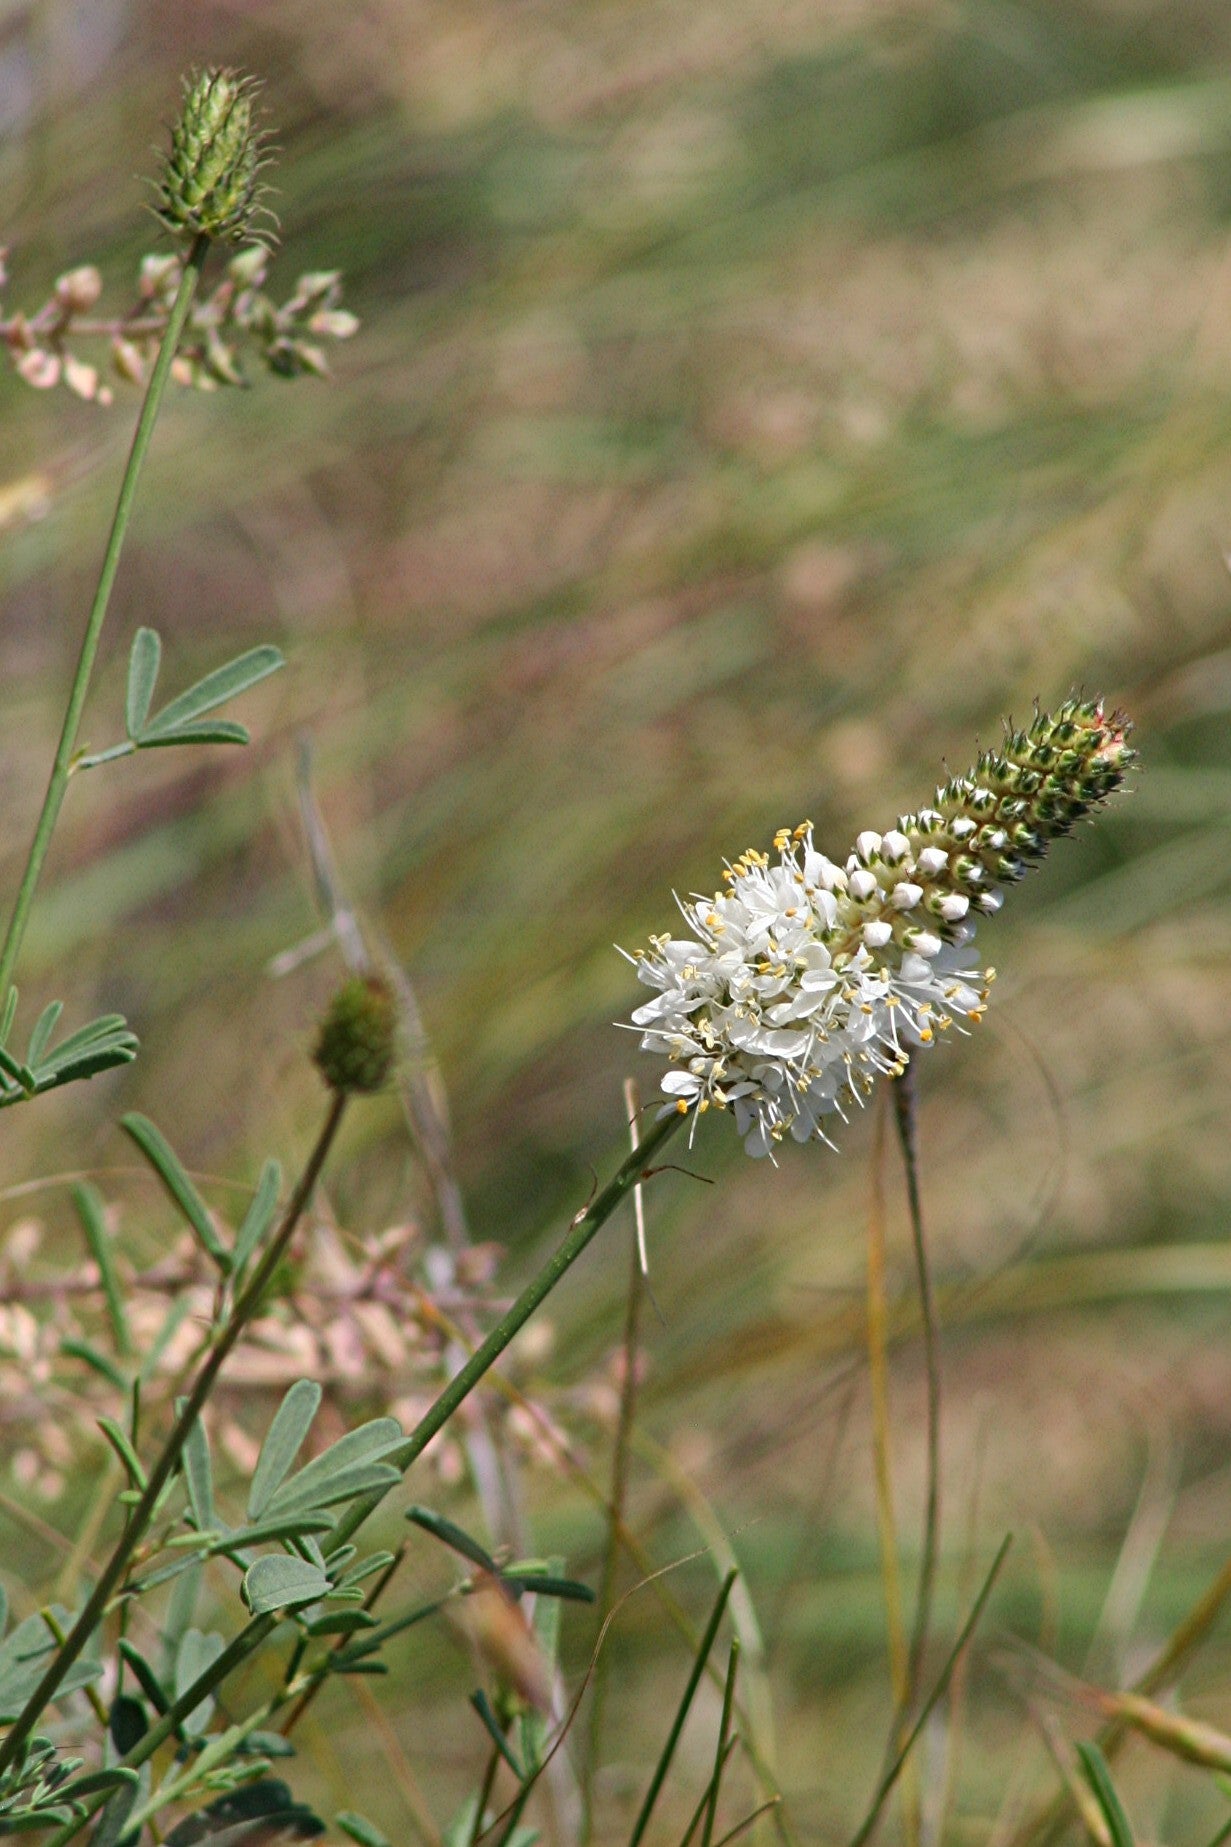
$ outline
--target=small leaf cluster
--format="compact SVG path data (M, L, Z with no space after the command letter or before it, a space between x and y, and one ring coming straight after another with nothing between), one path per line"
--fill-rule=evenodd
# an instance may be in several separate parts
M18 1003L18 989L11 988L0 1021L0 1110L71 1082L90 1078L105 1070L133 1061L140 1045L120 1014L106 1014L81 1027L54 1045L50 1043L64 1008L58 999L43 1009L31 1032L24 1059L16 1057L8 1047Z
M172 377L182 386L203 390L247 385L250 364L260 364L277 377L329 376L328 346L357 332L359 319L342 305L342 278L336 269L302 274L290 296L279 305L265 290L271 256L262 245L250 245L232 256L216 286L194 303L172 367ZM36 389L47 390L62 385L80 398L103 405L111 403L114 394L104 375L107 364L114 379L143 386L152 368L180 281L182 263L178 253L150 253L141 259L134 301L120 315L108 316L97 311L104 285L99 269L89 264L71 268L58 278L49 297L33 311L4 314L2 296L6 282L5 251L0 248L0 341L17 376ZM109 360L81 358L81 345L107 341Z

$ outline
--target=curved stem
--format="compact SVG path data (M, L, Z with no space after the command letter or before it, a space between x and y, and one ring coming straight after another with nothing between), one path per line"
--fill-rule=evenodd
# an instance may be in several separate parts
M105 1613L112 1596L122 1582L131 1558L150 1524L165 1487L179 1463L185 1443L239 1335L255 1313L311 1195L341 1121L347 1099L345 1093L335 1093L323 1127L278 1228L203 1365L120 1538L89 1598L0 1748L0 1774L10 1764Z
M150 442L173 358L194 298L210 242L208 237L198 236L191 245L144 399L122 481L95 594L86 625L53 766L29 854L0 953L0 1006L11 984L34 894L60 811L72 766L74 747L102 629L135 498L139 476Z

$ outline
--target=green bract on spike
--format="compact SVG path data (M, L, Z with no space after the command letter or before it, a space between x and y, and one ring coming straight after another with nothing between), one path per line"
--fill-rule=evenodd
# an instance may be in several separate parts
M262 239L261 218L271 221L259 175L268 162L264 154L264 138L254 124L253 104L257 86L251 78L226 69L212 69L184 80L184 99L158 185L157 216L176 234L235 242Z

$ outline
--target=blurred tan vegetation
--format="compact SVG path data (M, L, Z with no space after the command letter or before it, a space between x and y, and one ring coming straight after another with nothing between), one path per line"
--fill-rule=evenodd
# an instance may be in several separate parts
M134 1067L5 1117L5 1223L43 1236L34 1271L76 1235L59 1173L89 1171L119 1210L134 1262L154 1262L170 1227L113 1126L123 1108L147 1110L198 1173L251 1181L268 1152L293 1163L320 1113L307 1036L339 965L328 953L274 979L269 964L318 928L294 785L297 741L311 740L315 789L349 893L412 977L448 1100L471 1233L505 1246L502 1288L521 1278L622 1147L624 1074L651 1092L659 1074L613 1026L636 1002L624 946L672 922L672 890L712 889L723 859L808 815L831 854L920 800L1012 714L1084 686L1132 713L1143 758L1135 792L1054 856L984 932L1001 975L983 1031L921 1069L924 1204L944 1303L946 1545L936 1663L1004 1529L1018 1537L985 1637L1010 1630L1110 1684L1126 1683L1214 1572L1227 1549L1231 1423L1228 1080L1231 631L1231 17L1217 1L577 0L65 6L43 1L0 12L0 162L12 304L38 299L69 264L98 262L118 312L155 230L136 182L187 65L224 60L260 71L279 149L280 279L336 265L363 324L326 383L176 396L159 428L83 735L97 749L119 736L126 644L140 622L162 630L168 691L244 647L276 639L291 665L243 704L251 750L150 754L74 784L24 958L23 1011L61 993L73 1016L118 1006L144 1041ZM653 1295L630 1518L658 1565L729 1536L764 1645L747 1656L772 1693L777 1765L799 1840L839 1839L861 1816L890 1717L861 1351L872 1120L846 1130L841 1154L788 1148L776 1172L748 1161L719 1120L649 1198ZM0 478L0 876L19 875L136 402L126 386L105 410L3 376ZM563 1288L519 1374L605 1478L609 1425L589 1401L620 1338L625 1232L607 1236ZM946 1839L999 1840L1051 1773L993 1650L975 1657ZM603 1826L622 1839L687 1660L646 1589L622 1609L612 1643ZM458 1644L419 1639L378 1695L440 1821L483 1757ZM355 1110L328 1187L330 1210L354 1233L435 1235L432 1203L394 1097ZM356 1783L395 1840L412 1825L364 1690L301 1739L337 1799ZM1123 1784L1146 1833L1185 1842L1220 1819L1210 1785L1135 1748ZM568 1478L538 1467L526 1489L535 1546L595 1574L602 1520ZM917 1338L894 1347L897 1493L909 1564L920 1514L922 1397ZM1184 1709L1231 1730L1225 1633L1183 1683ZM718 1696L685 1741L678 1832L707 1773ZM3 1574L17 1604L32 1565L5 1480ZM699 1622L722 1565L699 1557L670 1581ZM892 1160L891 1288L910 1303L909 1249ZM471 1518L466 1494L426 1474L415 1491ZM567 1669L578 1681L593 1637L570 1615ZM38 1503L40 1521L73 1531L73 1495Z

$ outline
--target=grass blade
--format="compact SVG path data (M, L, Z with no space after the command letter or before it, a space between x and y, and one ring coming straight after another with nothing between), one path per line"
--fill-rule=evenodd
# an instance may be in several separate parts
M711 1648L737 1576L734 1570L725 1577L699 1645L685 1690L629 1840L629 1847L637 1847L644 1835L668 1772L681 1733L698 1686L705 1670Z

